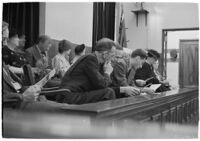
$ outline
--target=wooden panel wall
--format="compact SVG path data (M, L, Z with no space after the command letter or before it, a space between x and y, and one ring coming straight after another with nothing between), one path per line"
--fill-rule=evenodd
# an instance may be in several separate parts
M197 40L180 40L180 54L179 71L179 83L181 88L189 86L198 86L198 49L199 41Z

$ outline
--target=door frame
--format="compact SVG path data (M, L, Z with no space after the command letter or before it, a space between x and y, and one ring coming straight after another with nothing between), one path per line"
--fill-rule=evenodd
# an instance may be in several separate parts
M199 30L199 27L193 27L191 28L174 28L162 29L162 46L161 44L162 48L161 57L160 65L160 69L162 77L166 78L166 70L164 70L164 68L166 65L166 61L165 56L166 56L165 45L165 37L167 37L167 32L172 31L184 31L195 30ZM164 53L165 50L165 54Z

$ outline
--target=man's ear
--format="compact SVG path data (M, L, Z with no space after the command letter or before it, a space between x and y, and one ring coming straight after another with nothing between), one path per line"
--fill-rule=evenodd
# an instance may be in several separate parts
M135 58L136 61L139 61L140 59L139 55L138 57L137 55Z

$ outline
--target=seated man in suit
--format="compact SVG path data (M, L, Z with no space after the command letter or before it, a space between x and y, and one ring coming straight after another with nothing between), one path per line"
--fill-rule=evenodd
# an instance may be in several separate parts
M113 69L110 63L110 61L115 51L115 44L112 40L105 38L103 38L97 42L94 53L88 54L81 57L73 64L65 74L61 81L61 83L60 87L68 90L70 92L63 94L64 97L58 98L58 102L64 103L75 104L81 104L101 101L104 100L114 99L116 98L114 90L107 87L111 84L110 75ZM103 69L100 73L100 69L99 65L103 65Z
M41 35L38 40L38 43L35 45L27 49L26 50L26 57L29 63L32 67L35 67L40 69L39 75L37 75L35 76L36 82L40 80L42 78L50 71L49 68L49 62L48 51L51 46L51 38L49 36L45 35ZM57 86L57 84L54 85Z
M33 112L59 112L62 106L63 108L64 104L57 103L52 101L46 100L47 99L43 97L45 96L40 96L39 94L41 91L41 86L37 85L33 85L29 87L27 87L23 86L23 84L18 76L13 73L9 69L5 64L4 62L3 64L2 83L3 89L2 94L3 110L11 109L24 110L30 111Z
M17 104L18 103L23 100L26 101L29 99L34 99L34 95L24 95L20 94L25 92L28 87L24 86L23 87L23 82L21 80L16 74L12 73L13 72L9 70L8 66L3 63L3 81L2 79L3 85L3 102L5 102L11 100L17 100ZM25 94L30 93L30 90L34 92L37 92L38 90L38 88L34 87L35 88L30 88ZM16 103L15 103L14 107L18 107L20 105L16 105ZM10 106L12 105L7 105Z
M154 62L155 64L156 62L160 57L160 54L156 51L152 49L150 49L147 54L148 56L146 61L142 66L142 68L139 68L136 73L136 79L140 79L145 80L152 77L153 78L156 78L154 79L152 81L152 82L157 83L159 82L158 78L157 80L154 72L153 66Z
M94 53L85 55L79 58L71 67L66 73L61 82L61 88L68 90L68 92L64 92L62 97L58 97L57 100L58 102L72 104L80 104L98 102L98 101L107 100L113 99L121 97L121 93L124 93L130 96L131 96L135 93L140 93L133 87L117 87L109 88L109 87L111 83L110 74L112 73L113 69L111 65L111 59L114 57L115 53L115 45L114 41L111 40L106 38L103 38L97 42Z
M145 83L148 84L159 84L161 83L162 85L162 82L159 81L155 73L154 74L154 70L153 66L160 57L160 54L156 51L152 49L149 49L147 54L147 58L146 62L142 65L142 68L137 69L135 76L135 79L141 79L147 81L145 80L149 80ZM170 90L167 85L167 88L164 83L158 90L157 88L157 92L166 91L166 90Z
M44 67L44 68L48 67L48 53L47 53L49 49L51 46L51 41L50 37L45 35L41 35L38 40L37 44L33 46L28 48L29 49L26 49L27 58L29 62L32 67Z
M129 59L125 59L126 53L124 52L122 47L117 43L116 46L115 57L113 57L112 61L113 71L111 75L112 85L117 87L118 86L127 86L130 84L128 84L126 75L127 75L129 67Z
M141 49L137 49L133 51L128 61L124 56L126 56L124 50L123 52L123 48L118 44L116 48L116 55L114 60L113 61L113 67L114 65L113 71L111 75L112 81L113 86L117 87L124 86L131 86L136 87L135 84L135 80L134 80L136 69L141 67L142 65L145 61L147 55L145 51ZM154 92L152 89L148 88L142 88L144 89L140 89L140 92L152 93Z

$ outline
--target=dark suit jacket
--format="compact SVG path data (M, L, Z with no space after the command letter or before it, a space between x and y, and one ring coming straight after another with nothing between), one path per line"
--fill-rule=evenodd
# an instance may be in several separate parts
M147 84L152 83L152 84L156 84L160 83L158 79L157 79L153 69L153 68L154 67L149 64L145 62L142 67L142 68L137 69L135 76L135 79L140 79L145 80L152 77L155 78L148 81L147 80Z
M111 75L112 83L112 85L116 87L123 86L127 86L129 85L127 79L128 66L124 60L125 59L119 59L115 62L113 62L113 71Z
M108 87L111 82L110 77L106 74L101 74L99 68L100 70L97 58L95 54L87 54L78 59L69 69L65 74L61 81L61 88L65 88L69 89L73 92L86 92L94 90L101 89Z
M26 57L29 62L29 63L32 67L36 67L36 63L37 61L42 59L42 55L38 47L36 46L38 45L35 45L31 47L27 49L26 49L25 53L26 51Z
M114 87L127 86L135 86L135 81L134 79L136 70L135 68L131 68L129 71L129 67L128 65L125 61L124 59L118 59L117 62L113 63L113 71L111 75L112 83L112 84Z

